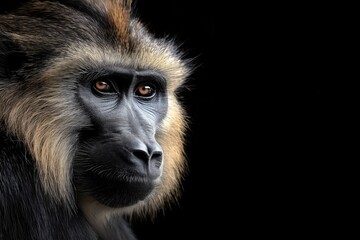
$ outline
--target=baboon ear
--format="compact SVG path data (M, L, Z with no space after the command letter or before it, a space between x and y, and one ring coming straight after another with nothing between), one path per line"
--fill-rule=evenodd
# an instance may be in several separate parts
M0 78L10 78L19 71L27 60L27 57L21 46L10 38L0 33Z

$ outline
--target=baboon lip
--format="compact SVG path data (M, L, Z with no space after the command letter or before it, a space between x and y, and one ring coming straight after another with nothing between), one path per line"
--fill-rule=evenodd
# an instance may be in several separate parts
M132 170L120 170L118 171L112 171L108 173L106 172L89 171L87 175L92 178L98 179L103 181L118 182L139 183L150 183L154 181L156 179L147 173L144 173Z

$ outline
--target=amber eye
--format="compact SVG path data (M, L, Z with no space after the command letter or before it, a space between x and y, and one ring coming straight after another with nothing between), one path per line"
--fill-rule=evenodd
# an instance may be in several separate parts
M113 88L110 84L110 83L106 81L99 80L95 82L94 83L93 85L95 89L102 93L109 93L114 92L114 90Z
M139 97L146 98L151 98L155 96L156 92L156 91L155 87L151 84L147 83L142 84L138 85L135 91L135 95Z

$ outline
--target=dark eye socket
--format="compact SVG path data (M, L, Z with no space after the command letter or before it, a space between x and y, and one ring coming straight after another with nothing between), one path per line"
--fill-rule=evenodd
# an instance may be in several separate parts
M140 83L135 89L135 93L134 91L135 96L142 98L149 99L153 98L156 94L156 88L153 84L149 83Z
M153 98L156 94L156 87L154 84L146 82L147 83L140 83L140 84L136 86L134 93L135 96L145 99L149 99ZM116 91L113 86L111 82L112 81L100 79L93 82L93 88L98 92L102 94L111 94L116 93Z
M97 80L93 82L93 88L99 92L102 93L115 93L115 91L111 83L109 82L111 81L101 80Z

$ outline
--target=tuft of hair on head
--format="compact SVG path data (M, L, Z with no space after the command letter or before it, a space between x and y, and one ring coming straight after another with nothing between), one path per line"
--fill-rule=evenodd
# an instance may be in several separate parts
M132 0L85 0L92 6L102 13L107 17L107 19L111 26L114 26L115 31L114 33L118 38L122 45L127 46L129 45L129 26L130 22L131 10Z

